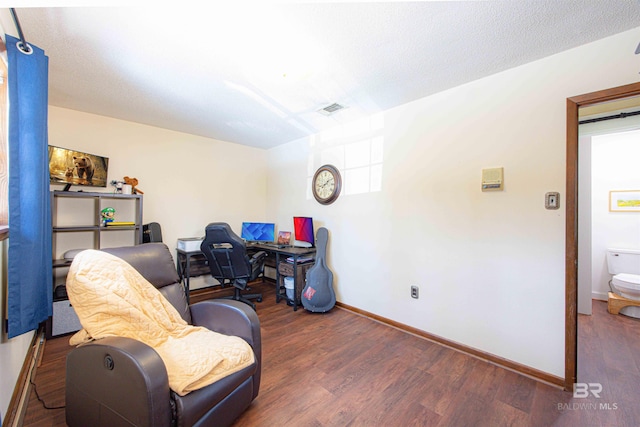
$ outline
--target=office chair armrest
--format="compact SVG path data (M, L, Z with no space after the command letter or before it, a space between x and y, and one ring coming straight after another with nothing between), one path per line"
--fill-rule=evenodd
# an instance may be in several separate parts
M111 426L116 418L121 421L126 420L132 424L162 426L170 426L172 413L169 396L170 392L166 368L157 352L145 344L134 339L119 337L109 337L78 346L69 353L66 364L66 421L69 426Z
M249 305L235 300L217 299L198 302L190 305L193 324L197 326L203 326L209 329L226 335L237 336L241 337L253 347L257 357L260 357L261 347L260 323L256 313Z
M250 261L252 264L260 261L267 256L267 252L263 251L259 251L255 253L254 253L251 258Z

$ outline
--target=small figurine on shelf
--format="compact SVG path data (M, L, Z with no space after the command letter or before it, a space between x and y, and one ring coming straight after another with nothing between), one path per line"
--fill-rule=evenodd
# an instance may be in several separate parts
M124 179L124 183L132 186L132 193L135 194L145 194L141 190L136 188L139 182L137 178L131 178L125 175Z
M110 183L111 185L115 187L114 193L118 194L122 194L122 189L124 182L125 181L120 181L112 180Z
M103 226L107 226L107 224L113 222L115 218L115 209L111 207L107 207L101 210L101 217Z

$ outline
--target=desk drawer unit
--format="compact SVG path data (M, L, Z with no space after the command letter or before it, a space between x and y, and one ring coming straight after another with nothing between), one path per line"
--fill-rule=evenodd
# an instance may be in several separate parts
M297 264L295 281L296 285L295 294L297 303L300 303L302 291L305 286L306 282L306 276L307 270L313 266L313 263L306 263L302 264ZM284 290L284 276L290 277L294 277L294 266L292 263L284 262L280 262L278 271L280 275L280 282L279 284L280 290Z
M188 272L184 272L189 274L189 277L197 277L203 275L211 275L211 271L205 256L203 254L192 256L190 263L190 267Z

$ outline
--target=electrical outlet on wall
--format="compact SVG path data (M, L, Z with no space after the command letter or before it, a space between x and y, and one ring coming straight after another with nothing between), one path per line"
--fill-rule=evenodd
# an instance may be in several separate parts
M411 285L411 297L415 299L418 299L419 297L419 287L416 285Z
M560 205L560 194L557 192L549 192L545 194L545 208L549 210L555 210L559 209Z

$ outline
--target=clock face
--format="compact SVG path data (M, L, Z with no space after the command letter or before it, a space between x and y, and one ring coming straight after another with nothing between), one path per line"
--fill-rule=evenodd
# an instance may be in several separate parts
M341 178L337 169L330 165L326 165L319 168L315 173L312 184L312 191L317 201L323 204L329 204L335 201L339 195L341 184Z
M319 197L323 199L327 199L332 193L335 188L335 180L332 174L328 171L324 170L319 174L315 184L316 193Z

